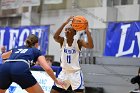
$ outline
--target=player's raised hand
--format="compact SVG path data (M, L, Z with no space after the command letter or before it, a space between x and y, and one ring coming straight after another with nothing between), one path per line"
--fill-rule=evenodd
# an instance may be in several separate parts
M71 20L72 22L72 20L74 16L70 16L66 21L65 23L68 24Z

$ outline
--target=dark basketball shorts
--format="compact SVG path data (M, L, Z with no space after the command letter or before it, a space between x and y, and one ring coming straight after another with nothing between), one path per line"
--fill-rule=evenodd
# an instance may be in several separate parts
M30 69L28 65L26 63L22 62L7 62L1 65L0 66L0 89L8 89L12 82L14 82L21 86L22 89L25 89L30 87L36 84L37 82L36 80L32 75L30 71Z

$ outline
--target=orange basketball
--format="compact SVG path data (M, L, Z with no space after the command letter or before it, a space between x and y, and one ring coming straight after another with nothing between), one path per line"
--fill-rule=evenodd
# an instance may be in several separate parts
M85 17L81 16L75 16L72 21L72 27L77 31L81 31L86 29L87 27L88 22Z

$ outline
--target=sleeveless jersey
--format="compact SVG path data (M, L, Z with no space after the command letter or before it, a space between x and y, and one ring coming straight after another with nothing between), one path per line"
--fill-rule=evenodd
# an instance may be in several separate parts
M78 46L77 39L74 39L72 45L70 46L69 47L66 40L64 37L64 41L61 49L61 65L62 69L68 71L72 71L79 70L80 69L79 60L79 56L80 50Z
M8 61L13 60L19 61L24 60L28 62L30 66L36 65L35 64L39 56L41 56L41 54L40 50L39 50L36 48L35 47L31 48L30 48L26 46L22 46L12 49L12 53L8 59Z

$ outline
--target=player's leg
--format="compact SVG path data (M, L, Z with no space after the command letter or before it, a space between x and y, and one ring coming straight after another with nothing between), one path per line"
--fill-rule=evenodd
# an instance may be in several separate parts
M66 90L61 88L60 88L54 85L51 90L50 93L62 93Z
M5 93L7 89L8 89L12 82L10 76L9 71L11 70L9 70L11 65L6 63L2 65L0 65L0 93Z
M18 63L14 63L12 66L11 72L12 76L12 81L18 84L18 86L19 84L21 88L26 90L27 92L32 93L44 93L43 90L40 85L39 85L34 77L30 71L30 68L29 70L28 65L23 62L16 62ZM18 64L18 67L17 66ZM17 70L18 69L18 72Z
M20 85L21 88L24 89L29 93L44 93L42 88L41 87L37 82L35 78L30 74L32 73L28 73L28 74L17 75L13 75L12 77L13 81L17 83L19 85Z
M3 75L0 71L0 76L1 74L0 79L0 93L5 93L5 92L9 87L12 82L10 80L8 76L9 75L5 75L8 73L3 73Z
M44 93L41 87L37 82L34 86L24 89L29 93Z

